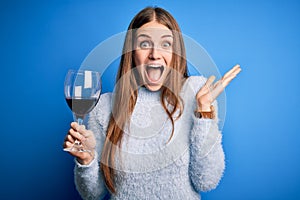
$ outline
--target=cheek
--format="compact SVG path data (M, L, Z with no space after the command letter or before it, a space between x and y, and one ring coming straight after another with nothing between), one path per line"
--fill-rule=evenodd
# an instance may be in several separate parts
M139 75L139 76L143 77L143 72L142 74L143 66L142 64L144 63L143 54L141 51L137 50L134 53L134 63L136 68Z
M136 50L134 54L134 61L136 66L139 66L143 64L147 56L145 52L140 50Z
M172 59L172 52L165 52L165 53L164 57L167 65L170 66Z

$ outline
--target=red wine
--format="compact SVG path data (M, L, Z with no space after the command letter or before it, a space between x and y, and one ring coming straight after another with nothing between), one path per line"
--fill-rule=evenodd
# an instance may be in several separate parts
M82 98L66 98L67 103L70 108L76 116L78 118L79 118L83 119L85 115L89 113L94 107L96 104L98 100L98 98L90 98L86 99Z

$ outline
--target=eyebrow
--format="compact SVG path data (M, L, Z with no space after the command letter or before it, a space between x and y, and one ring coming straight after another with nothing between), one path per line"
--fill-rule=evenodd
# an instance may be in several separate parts
M137 37L137 38L141 37L145 37L150 38L152 37L146 34L139 34ZM173 38L173 36L168 34L166 35L164 35L160 38L164 38L169 37Z

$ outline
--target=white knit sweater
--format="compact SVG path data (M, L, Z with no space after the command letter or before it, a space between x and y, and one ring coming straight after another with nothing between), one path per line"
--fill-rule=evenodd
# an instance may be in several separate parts
M218 128L218 119L199 119L195 117L193 112L196 108L196 104L195 95L205 82L206 78L198 76L188 78L183 87L181 94L184 104L184 109L181 117L175 121L175 125L174 134L169 142L169 140L172 130L172 126L160 102L160 92L152 92L143 87L139 88L137 101L131 117L130 125L127 125L124 129L124 134L121 147L116 154L116 163L114 167L116 170L115 185L117 193L111 195L105 185L99 166L101 152L111 112L112 100L112 93L103 94L94 110L90 113L88 128L94 132L97 142L96 148L97 152L94 160L88 165L81 165L76 161L74 172L76 187L83 199L101 199L105 196L109 195L112 200L129 200L154 199L179 200L186 199L191 200L200 198L199 192L214 189L218 184L222 176L225 167L224 160L224 154L221 143L221 134ZM214 104L217 113L217 106L215 101Z

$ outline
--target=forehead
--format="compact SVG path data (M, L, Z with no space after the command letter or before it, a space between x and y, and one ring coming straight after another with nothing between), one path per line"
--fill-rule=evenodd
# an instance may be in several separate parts
M152 38L159 38L163 37L168 36L172 37L173 35L171 30L166 27L166 26L154 21L147 23L142 26L141 27L137 29L136 34L137 37L142 36L148 36Z

